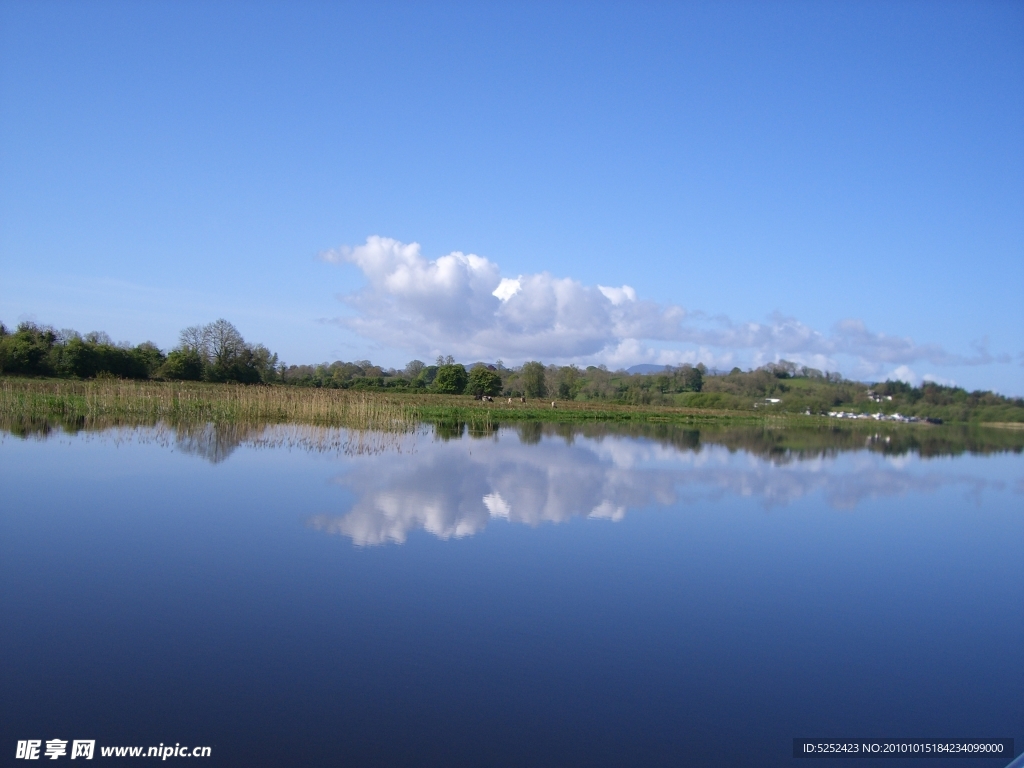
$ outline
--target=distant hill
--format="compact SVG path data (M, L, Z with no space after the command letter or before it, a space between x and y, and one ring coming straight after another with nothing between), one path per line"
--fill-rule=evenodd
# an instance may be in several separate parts
M626 372L632 374L641 374L660 373L670 367L665 365L645 364L637 364L626 369Z

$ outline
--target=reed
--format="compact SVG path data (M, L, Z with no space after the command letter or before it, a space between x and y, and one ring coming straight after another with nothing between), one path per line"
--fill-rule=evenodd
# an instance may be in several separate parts
M295 423L388 431L413 429L418 419L415 409L395 397L349 391L218 384L139 382L118 380L58 381L7 379L0 383L0 419L9 424L19 423L52 422L82 428L94 426L127 425L202 423Z

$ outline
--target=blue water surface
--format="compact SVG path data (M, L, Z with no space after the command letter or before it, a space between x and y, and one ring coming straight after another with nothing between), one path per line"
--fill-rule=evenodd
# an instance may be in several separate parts
M440 439L429 428L398 437L282 427L225 436L210 427L187 434L162 427L0 440L0 659L0 748L13 765L18 739L95 739L98 745L210 745L204 765L515 766L789 766L794 738L1011 738L1024 750L1024 461L1017 452L929 457L864 449L769 455L712 444L688 448L645 437L517 432ZM889 760L881 765L1003 766L1007 759ZM806 765L877 765L866 760L812 760Z

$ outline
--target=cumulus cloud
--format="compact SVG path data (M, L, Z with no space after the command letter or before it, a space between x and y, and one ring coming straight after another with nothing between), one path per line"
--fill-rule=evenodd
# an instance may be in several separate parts
M598 289L613 305L618 306L628 301L636 302L636 293L634 289L628 285L624 285L620 288L612 287L607 287L598 285Z
M989 353L986 339L975 344L971 355L955 355L934 344L918 344L909 338L872 331L859 319L843 319L827 333L808 326L796 318L777 314L762 322L742 322L641 299L632 286L588 286L575 279L544 272L503 278L498 265L480 255L455 252L429 260L419 245L371 235L363 245L341 248L321 253L323 261L355 265L368 281L364 289L341 298L355 313L334 321L371 340L418 354L453 353L463 358L517 361L533 358L551 362L604 363L615 366L644 362L671 364L703 362L716 368L736 364L758 365L783 358L824 370L839 370L841 358L851 358L862 374L877 374L888 368L901 372L900 377L911 376L910 363L923 362L935 365L979 365L1010 361L1008 356Z

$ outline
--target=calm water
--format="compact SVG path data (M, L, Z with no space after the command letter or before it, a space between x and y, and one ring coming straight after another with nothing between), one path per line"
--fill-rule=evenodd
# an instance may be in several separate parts
M754 435L576 433L537 425L483 434L354 435L318 430L127 430L36 438L0 437L0 703L3 758L13 763L17 739L95 739L98 745L211 745L209 765L791 766L793 737L1012 738L1024 749L1024 458L1018 450L944 451L855 434L792 451ZM1000 760L885 761L882 765L1003 766Z

